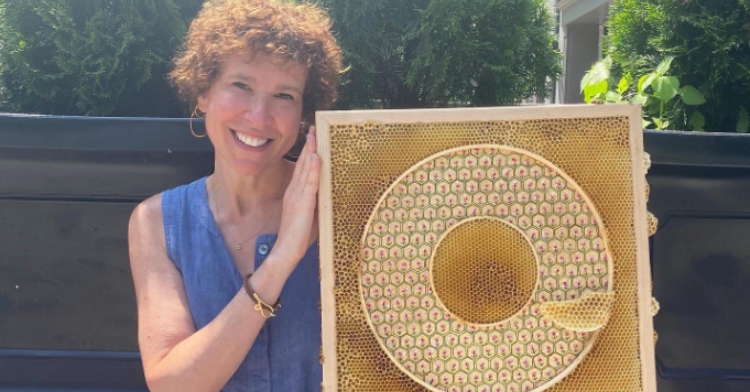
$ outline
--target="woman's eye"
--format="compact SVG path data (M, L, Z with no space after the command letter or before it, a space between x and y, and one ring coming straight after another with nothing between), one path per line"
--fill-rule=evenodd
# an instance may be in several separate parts
M276 96L278 97L285 100L293 100L294 98L292 95L284 93L281 93Z
M237 82L233 83L234 86L239 88L243 90L250 90L250 87L247 85L243 83L239 82Z

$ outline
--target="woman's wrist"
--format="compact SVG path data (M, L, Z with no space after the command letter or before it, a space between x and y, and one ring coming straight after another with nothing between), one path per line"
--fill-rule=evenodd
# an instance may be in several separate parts
M268 273L273 276L274 279L280 279L284 281L289 277L301 259L302 257L298 257L294 255L287 254L282 250L275 246L273 250L269 253L268 257L264 260L263 265L268 265Z
M291 274L294 268L289 266L290 263L276 253L272 251L263 262L259 268L254 272L248 281L260 296L265 300L274 300L270 297L275 293L280 293L281 289Z
M253 275L252 273L247 275L244 279L244 287L245 291L250 298L255 302L254 309L257 311L265 318L275 317L277 312L281 307L281 301L277 298L276 302L272 304L263 300L259 294L255 290L252 284L251 279Z

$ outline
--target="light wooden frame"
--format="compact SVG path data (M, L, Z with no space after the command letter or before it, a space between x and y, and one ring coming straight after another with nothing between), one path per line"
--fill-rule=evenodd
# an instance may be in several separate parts
M630 105L604 105L600 106L576 105L572 106L556 106L493 108L404 110L340 111L317 112L316 119L318 146L318 153L321 159L321 176L319 194L319 234L322 300L321 299L323 340L322 353L324 368L322 389L328 392L337 391L336 356L336 307L334 295L333 244L334 232L332 211L331 142L328 131L331 124L365 123L371 121L387 123L418 123L464 121L516 120L589 118L619 116L628 117L630 126L630 150L633 157L644 156L640 106ZM645 172L643 159L633 159L632 166L634 193L635 197L633 214L636 225L635 234L637 243L638 310L639 318L642 391L656 391L653 325L651 313L651 276L648 259L648 239L645 176L637 175Z

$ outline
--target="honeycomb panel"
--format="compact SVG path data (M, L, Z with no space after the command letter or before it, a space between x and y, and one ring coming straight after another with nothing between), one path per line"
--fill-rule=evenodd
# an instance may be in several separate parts
M573 368L591 347L595 335L552 327L552 318L545 318L539 305L547 302L575 301L592 292L605 293L610 290L610 261L596 211L573 180L542 158L511 147L495 145L473 145L441 152L412 167L391 185L372 214L362 239L360 283L364 308L370 325L380 344L397 367L418 382L438 391L464 387L468 378L456 373L460 368L473 369L478 365L472 353L484 352L490 372L489 380L476 380L473 386L491 388L519 385L524 389L543 390ZM591 324L591 314L598 314L601 306L582 314L555 314L557 318L573 325ZM480 288L478 284L493 283L484 269L493 267L514 278ZM517 287L515 296L490 297L490 293L508 289L508 283ZM551 362L555 366L544 370L522 365ZM591 302L559 309L573 309L577 312ZM569 336L568 343L554 344L561 335ZM429 348L413 347L423 341ZM556 355L563 350L568 353L564 358ZM424 361L414 370L417 358Z
M538 273L538 261L531 244L522 232L499 219L479 218L460 223L446 233L436 246L430 267L432 282L436 297L453 316L467 323L480 324L498 323L515 315L528 303L536 290ZM478 246L466 246L476 242L479 238L483 242Z
M548 361L530 362L524 351L513 357L506 369L486 358L477 358L473 364L462 361L446 362L438 358L440 353L430 349L428 340L416 336L413 341L414 346L423 345L422 357L409 350L403 363L397 366L380 344L369 323L369 313L362 311L364 291L359 279L369 271L361 261L361 243L371 214L379 205L381 196L416 162L458 146L489 144L514 147L542 156L572 178L586 193L599 212L601 225L607 236L608 254L599 254L598 258L609 257L615 261L609 274L616 283L616 295L608 325L597 333L597 344L574 370L548 390L555 391L636 391L642 389L638 318L633 313L637 306L637 268L631 147L628 116L591 118L431 122L419 123L375 122L329 124L331 157L334 285L336 320L336 354L337 386L339 391L410 391L437 390L464 391L528 391L535 388L533 381L516 379L525 369L535 377L552 377L560 367L573 362L582 338L590 338L590 334L566 333L553 324L541 325L510 324L517 342L525 331L538 331L522 337L541 340L538 349L553 352ZM436 319L421 323L422 329L435 331L429 337L433 340L440 330L456 332L459 343L464 331L476 332L480 341L490 341L492 331L454 321ZM454 372L440 379L449 381L450 387L433 387L415 381L403 369L431 373L446 366ZM504 379L504 384L490 388L485 382ZM395 318L401 315L392 313L383 316ZM506 350L514 350L512 341ZM463 384L453 385L456 378ZM494 335L497 341L506 338ZM473 351L461 355L476 355Z

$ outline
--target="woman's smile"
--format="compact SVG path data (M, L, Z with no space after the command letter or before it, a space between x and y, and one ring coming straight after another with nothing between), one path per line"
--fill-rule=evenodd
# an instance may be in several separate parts
M232 133L236 138L238 140L245 145L250 147L257 148L262 147L272 141L272 139L266 138L260 138L247 135L242 133L235 130L231 130Z

